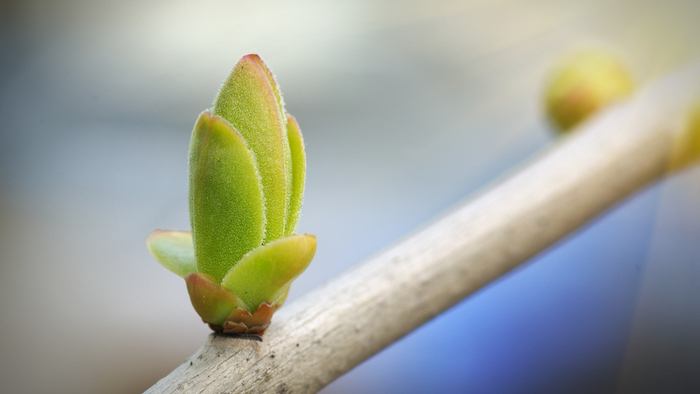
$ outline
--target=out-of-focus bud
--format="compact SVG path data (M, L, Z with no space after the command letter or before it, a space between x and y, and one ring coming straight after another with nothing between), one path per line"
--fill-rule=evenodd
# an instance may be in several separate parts
M545 98L546 109L549 118L558 131L567 132L603 107L630 95L634 89L634 83L628 71L621 61L611 54L602 50L587 50L566 58L553 72L546 89Z
M679 170L697 162L700 160L700 101L689 109L683 131L676 140L673 148L669 166L671 171Z
M262 334L269 324L272 314L285 300L291 283L306 269L315 254L316 236L292 234L297 228L304 188L306 163L303 138L296 120L286 113L279 88L271 72L257 55L247 55L240 60L222 86L211 110L203 112L195 124L190 145L189 203L192 232L155 230L146 242L153 256L167 268L185 278L192 303L199 316L216 331L233 334L237 333Z

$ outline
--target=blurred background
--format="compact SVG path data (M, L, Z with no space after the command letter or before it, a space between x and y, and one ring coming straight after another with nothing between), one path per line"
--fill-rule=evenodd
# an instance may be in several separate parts
M187 155L190 131L199 113L210 106L219 86L241 55L258 52L277 75L290 112L298 119L305 136L308 159L306 195L299 231L316 234L320 243L314 263L292 288L290 302L443 212L550 144L555 137L542 113L542 90L548 71L562 54L591 45L611 49L626 61L641 86L700 56L700 1L532 1L518 0L434 1L175 1L1 0L0 11L0 386L3 393L141 393L199 349L209 331L192 309L183 280L161 267L149 255L143 241L153 229L189 229L187 198ZM640 192L526 264L430 322L328 386L322 393L700 393L700 168L692 168Z

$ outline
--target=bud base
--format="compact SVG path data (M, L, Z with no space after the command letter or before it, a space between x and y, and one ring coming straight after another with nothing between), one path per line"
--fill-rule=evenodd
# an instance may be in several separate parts
M209 327L215 332L228 335L239 334L252 334L262 336L269 325L273 314L278 307L266 302L261 304L253 314L242 308L238 307L233 309L231 313L221 325L208 323Z

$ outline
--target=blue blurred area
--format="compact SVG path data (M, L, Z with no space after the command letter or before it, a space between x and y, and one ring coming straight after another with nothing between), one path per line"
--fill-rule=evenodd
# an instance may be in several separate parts
M482 393L601 393L614 392L626 349L655 220L660 191L658 186L640 194L520 268L461 303L378 356L358 368L362 373L341 378L336 384L362 387L356 392L399 393L407 392ZM372 381L364 381L358 377L365 374L372 376ZM415 377L404 381L401 375Z
M0 3L0 318L0 385L3 393L46 392L142 392L190 356L210 332L191 309L183 281L151 260L143 241L154 228L187 229L187 152L190 130L199 113L209 107L221 81L243 53L258 52L277 74L289 111L297 118L304 133L308 157L307 192L299 231L317 234L320 244L314 263L293 285L290 301L316 287L502 176L548 145L553 136L541 112L541 89L552 61L565 52L590 43L611 48L626 60L642 85L700 55L700 3L693 1L473 1L344 1L330 2L157 1L5 1ZM513 272L452 308L330 385L323 393L700 393L700 255L700 169L694 168L643 190Z

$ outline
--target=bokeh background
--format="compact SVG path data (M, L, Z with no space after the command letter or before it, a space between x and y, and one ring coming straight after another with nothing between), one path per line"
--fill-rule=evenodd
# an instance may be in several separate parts
M620 55L642 86L700 56L700 1L574 1L518 0L434 1L172 1L0 0L0 390L4 393L135 393L144 391L198 349L209 332L191 308L183 281L158 265L148 254L143 240L154 228L187 229L187 149L192 126L199 113L210 106L220 84L241 55L258 52L276 73L290 112L299 120L307 144L308 180L300 230L319 236L316 260L292 288L290 302L446 210L550 144L555 137L542 113L541 97L548 70L561 55L581 47L602 46ZM700 168L690 169L645 189L505 277L430 322L328 386L322 393L698 393L700 384Z

